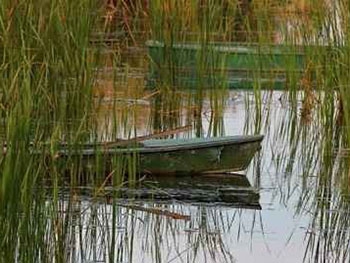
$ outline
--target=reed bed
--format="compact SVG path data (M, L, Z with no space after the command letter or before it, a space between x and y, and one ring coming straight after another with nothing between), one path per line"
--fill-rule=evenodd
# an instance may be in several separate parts
M69 151L76 152L82 143L92 143L114 140L121 137L125 139L191 124L194 129L181 136L223 136L230 127L225 126L224 112L227 108L228 88L224 85L225 71L219 70L225 61L208 57L213 48L212 43L239 43L244 46L266 47L287 46L291 52L303 52L303 69L295 73L298 68L295 57L291 56L285 60L283 73L287 80L279 102L288 109L282 117L273 111L272 91L264 91L260 80L263 73L274 79L276 71L254 70L251 91L254 98L246 97L246 133L265 133L272 143L269 151L276 175L285 175L278 182L278 189L285 194L283 202L287 203L296 185L302 185L296 215L312 210L310 229L318 229L309 236L304 261L324 262L330 254L344 261L349 258L347 227L349 160L347 154L350 141L349 90L349 2L344 0L334 2L310 0L301 5L296 1L283 2L272 0L267 1L179 0L129 1L63 0L41 1L3 0L0 4L0 128L2 150L0 162L0 262L58 262L95 260L122 261L126 259L132 262L140 251L134 251L134 236L137 230L153 236L152 240L144 239L146 253L156 262L164 262L164 236L174 236L171 246L179 243L177 235L183 224L121 208L117 201L117 190L101 206L101 199L108 197L105 185L118 189L126 179L130 185L137 184L137 155L119 156L112 161L113 174L106 174L101 155L97 155L90 171L83 170L79 156L61 164L56 153L63 143L69 145ZM186 238L190 247L176 247L172 260L183 257L193 261L203 252L214 261L218 258L229 263L235 260L218 233L225 225L215 209L198 207L196 211L187 211L198 221L187 223L191 229L198 228L193 235L190 229ZM175 84L179 71L175 54L170 51L173 45L193 43L200 47L194 66L199 81L191 92L185 91ZM151 91L144 84L145 73L152 62L145 52L144 42L149 39L161 41L166 49L159 81ZM254 166L256 187L260 185L260 167L266 162L258 159ZM211 87L205 87L203 82L208 76L216 81ZM83 185L89 185L86 197L78 190ZM31 154L30 148L39 149L42 154ZM273 57L265 56L264 60L273 61ZM120 222L125 225L120 235Z

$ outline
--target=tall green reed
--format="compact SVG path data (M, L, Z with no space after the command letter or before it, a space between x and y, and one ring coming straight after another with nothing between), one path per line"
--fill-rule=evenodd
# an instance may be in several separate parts
M66 262L65 238L68 221L61 211L62 207L59 203L60 195L68 170L71 175L68 180L72 189L78 184L76 176L82 172L78 162L73 157L63 164L58 160L57 151L63 141L72 146L68 150L75 151L78 144L89 140L93 101L92 91L95 80L95 69L98 64L98 48L91 48L90 37L96 25L97 10L101 7L96 1L44 1L37 3L30 1L2 1L0 5L1 53L1 84L0 88L2 121L4 125L0 180L0 223L2 235L0 242L2 247L0 255L2 261L49 261ZM48 205L47 200L51 200Z
M49 261L53 255L56 260L64 262L67 258L65 251L65 241L69 238L69 223L75 221L73 213L63 217L60 211L66 207L60 201L60 184L65 181L61 174L68 167L58 162L56 153L61 141L70 142L72 151L79 150L79 143L88 140L91 133L98 129L93 111L93 88L96 78L94 70L98 64L102 47L91 47L89 38L96 25L99 3L92 1L66 1L35 2L31 1L4 1L0 4L1 70L1 113L5 126L5 136L3 141L10 145L1 160L0 200L1 208L1 228L6 233L0 241L4 248L1 255L6 260L16 258L20 261L27 259ZM340 29L332 14L322 11L312 11L308 23L300 23L305 19L294 14L284 14L287 22L294 25L295 34L291 34L286 27L286 42L292 50L303 50L305 59L305 83L310 80L316 82L316 86L300 85L300 73L294 74L297 64L292 55L286 62L286 74L289 79L287 89L292 110L290 118L279 126L283 138L287 138L292 153L284 166L289 175L293 172L294 159L305 155L305 176L310 173L310 163L319 139L313 137L313 147L309 147L308 125L302 123L299 117L300 90L304 91L302 99L306 108L309 97L315 106L319 126L317 130L325 140L332 138L338 141L336 113L341 109L345 124L344 131L348 134L348 62L346 13L347 1L339 1L338 12L343 18ZM194 42L201 47L196 65L198 78L216 75L213 68L222 62L210 61L206 54L212 52L209 43L221 40L251 41L260 46L274 44L275 38L269 33L277 28L275 18L268 13L283 6L275 1L254 2L247 10L234 1L208 1L204 6L197 0L186 1L151 1L149 6L150 36L163 42L168 49L165 53L164 81L157 87L161 95L154 101L157 106L154 112L155 128L160 129L178 126L181 122L181 91L174 87L175 77L179 73L174 62L177 58L170 50L177 43ZM211 110L211 121L210 132L214 135L224 134L222 122L226 88L218 83L208 93L200 83L184 103L191 113L186 113L190 123L193 119L197 124L196 136L203 136L202 123L203 105L208 97ZM262 121L264 97L261 93L261 67L254 71L255 114L253 131L257 133L263 128ZM329 153L333 146L323 143L321 147L323 167L323 176L318 189L328 188L328 177L333 168ZM113 161L118 168L111 180L116 188L121 182L121 178L126 170L135 171L135 159L131 162L118 158ZM31 155L27 149L33 141L39 148L42 141L49 143L49 158ZM67 165L71 167L68 182L73 186L79 184L76 174L82 174L79 162L72 156ZM102 193L99 186L103 185L105 178L95 178L95 170L88 175L95 188L94 193L95 198ZM33 195L35 189L44 187L44 180L50 180L54 190L38 191ZM101 164L102 154L93 161L100 174L105 173ZM117 241L112 233L110 247L111 258L120 256L112 250ZM130 33L143 27L137 21L129 22ZM117 205L113 203L113 223L118 216ZM143 12L142 5L137 5L133 10L139 14ZM303 140L301 152L297 150L300 134ZM74 199L65 211L74 211ZM336 34L339 30L344 30L345 39ZM320 29L325 35L320 38L315 38ZM42 206L47 198L54 201L48 205ZM75 198L75 189L71 187L71 199ZM319 47L323 42L329 42L327 48ZM23 252L18 259L16 252L19 248ZM272 55L263 59L273 61ZM313 98L314 90L321 92ZM18 236L17 225L23 235ZM276 72L266 72L274 77ZM278 157L286 158L287 152ZM29 242L34 235L36 242ZM268 125L268 115L264 121ZM19 188L21 198L17 198ZM121 5L126 1L117 1ZM95 231L92 223L91 232Z
M338 198L339 189L343 190L343 195L347 195L342 188L347 188L343 178L348 178L348 157L341 161L342 165L338 165L333 153L348 148L349 129L348 104L349 77L348 26L348 1L303 1L304 6L298 6L298 1L281 2L272 0L261 2L254 1L249 8L249 15L245 21L239 20L240 27L244 29L244 36L239 39L254 42L260 49L267 46L273 50L277 47L287 48L283 52L291 53L284 60L283 76L286 78L285 93L281 98L281 105L290 108L287 116L281 116L281 122L277 125L273 151L273 159L276 163L278 175L282 174L281 185L286 186L287 201L295 189L292 180L295 173L299 177L302 190L296 214L311 208L305 204L311 203L312 216L311 229L319 229L319 233L312 235L307 252L311 259L321 262L326 260L329 253L344 260L348 256L346 237L347 222L343 212L331 210L338 205L347 212L347 200L343 197ZM186 19L199 13L198 2L192 1L193 14L186 16L179 22L174 18L174 33L168 27L162 36L162 23L151 24L155 38L165 42L171 48L172 43L194 42L199 44L207 52L206 43L216 39L213 35L214 31L222 32L216 23L220 20L219 15L215 13L213 8L203 15L204 23L198 23L198 19L192 20ZM253 121L256 128L253 132L261 132L263 128L270 131L275 127L267 127L275 123L271 118L271 112L264 113L266 98L262 94L261 78L263 73L273 78L279 76L273 71L265 73L257 64L254 74L255 118L251 118L252 111L246 113ZM183 28L184 21L189 24L185 29L197 33L186 38L179 28ZM201 75L204 60L199 57L198 64L194 65ZM194 92L202 103L202 84ZM273 53L265 56L263 60L274 61ZM314 191L310 190L310 183L313 187L314 176L317 182ZM165 72L165 76L173 79L174 73ZM175 58L169 56L169 69ZM208 1L208 8L214 2ZM278 148L282 145L282 154ZM239 8L237 12L245 12ZM340 238L335 233L341 233ZM212 7L221 5L216 3ZM315 5L319 8L310 8ZM172 23L166 24L171 27ZM342 181L338 184L333 182Z

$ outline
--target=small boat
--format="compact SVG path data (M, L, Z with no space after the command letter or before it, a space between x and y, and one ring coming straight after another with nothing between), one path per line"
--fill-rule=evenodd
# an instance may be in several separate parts
M97 159L102 161L107 173L115 169L114 165L119 157L132 155L136 160L136 165L138 173L160 175L171 175L212 173L241 171L246 169L255 154L261 147L262 135L252 135L250 136L229 136L209 138L175 139L151 139L121 147L117 144L90 144L87 146L63 147L57 151L57 159L64 160L74 160L78 159L85 167L94 167Z
M160 83L174 86L182 88L195 88L199 87L208 88L213 88L223 87L239 89L247 89L257 85L263 88L274 89L281 89L285 88L290 84L301 78L305 68L305 52L299 47L283 45L267 45L232 43L209 43L205 45L195 44L182 44L174 43L168 46L162 42L150 40L146 42L151 61L150 66L150 71L148 84L152 87Z

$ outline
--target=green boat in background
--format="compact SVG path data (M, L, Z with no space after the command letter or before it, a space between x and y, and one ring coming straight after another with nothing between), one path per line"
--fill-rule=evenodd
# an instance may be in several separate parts
M156 139L146 140L136 144L124 147L100 144L98 145L84 145L70 149L67 145L58 150L56 154L56 160L61 162L63 166L68 166L67 161L72 160L80 162L82 167L86 169L93 168L98 163L102 164L105 173L109 173L115 169L115 164L121 156L125 156L132 155L137 161L138 173L144 174L167 175L195 174L228 172L245 170L248 166L256 152L261 148L261 142L264 136L258 135L250 136L229 136L209 138L177 139Z
M219 88L223 87L241 89L248 89L256 86L269 89L282 89L300 80L305 69L305 59L304 50L295 46L273 45L244 44L240 43L210 43L205 45L197 44L177 44L167 45L162 42L150 40L146 42L150 59L150 68L149 85L154 86L158 84L166 84L181 88L195 88L199 87L210 88Z

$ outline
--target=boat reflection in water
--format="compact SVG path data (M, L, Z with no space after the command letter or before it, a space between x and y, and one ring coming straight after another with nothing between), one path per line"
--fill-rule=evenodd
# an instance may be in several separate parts
M141 183L137 186L133 187L123 187L118 190L119 197L123 199L130 199L142 201L152 201L158 203L169 203L169 201L180 202L183 204L197 204L213 206L214 205L221 205L229 207L245 208L250 209L261 209L259 202L259 193L253 188L245 175L229 173L223 174L206 174L198 176L149 176Z
M62 220L67 221L66 238L67 247L66 254L66 262L132 262L136 261L145 262L235 262L235 257L226 239L232 237L231 228L238 226L248 229L254 229L257 214L261 208L259 201L259 194L256 189L252 187L246 176L237 174L208 174L200 176L161 176L144 178L141 182L133 187L122 187L118 188L107 186L97 195L87 187L82 187L77 190L74 199L71 193L62 192Z

